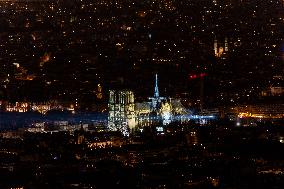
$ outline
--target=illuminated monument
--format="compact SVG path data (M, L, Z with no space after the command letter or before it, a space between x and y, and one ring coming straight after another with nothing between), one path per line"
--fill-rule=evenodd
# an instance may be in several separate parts
M152 101L151 106L152 110L155 111L157 110L158 106L162 101L162 100L166 99L164 97L160 97L159 95L158 82L158 76L156 73L155 78L155 83L154 92L154 96L149 98L149 100L151 100Z
M167 125L174 121L179 121L181 122L189 119L185 115L189 115L188 111L182 104L179 99L170 98L166 97L160 97L159 93L158 84L158 76L156 73L155 77L154 92L154 96L149 98L148 97L149 101L135 103L134 98L134 93L129 90L119 90L121 91L110 90L108 108L109 108L108 119L108 126L109 130L114 131L118 131L122 132L126 136L128 136L130 131L136 129L140 129L146 126L157 125Z
M162 97L159 95L158 80L158 76L156 73L155 77L154 92L154 96L149 98L149 103L148 101L140 103L135 103L136 126L137 127L141 128L139 127L149 126L155 124L159 124L166 125L177 119L179 117L180 119L182 115L186 115L187 111L181 103L179 99L168 98L166 97Z
M116 90L110 90L109 97L109 101L108 106L109 110L108 117L108 129L112 131L118 131L122 132L125 136L129 135L129 130L130 130L135 127L135 121L134 100L134 94L132 91L126 90L114 91Z

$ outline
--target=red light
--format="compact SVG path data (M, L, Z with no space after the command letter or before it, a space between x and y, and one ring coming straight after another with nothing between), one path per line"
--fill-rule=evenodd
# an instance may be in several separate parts
M208 75L206 73L202 73L201 72L200 77L204 77Z
M189 79L193 79L202 78L208 75L206 73L203 73L199 74L191 74L193 75L189 74Z
M190 79L196 79L197 77L197 75L195 73L194 75L190 75Z

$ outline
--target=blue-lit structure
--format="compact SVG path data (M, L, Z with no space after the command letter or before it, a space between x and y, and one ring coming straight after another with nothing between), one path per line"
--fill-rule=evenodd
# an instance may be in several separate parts
M160 97L159 93L158 82L158 74L155 74L155 81L154 92L154 96L149 98L150 101L151 99L151 105L152 111L157 111L158 107L158 106L162 101L162 100L166 99L164 97Z
M202 124L206 124L208 120L216 118L212 115L193 115L189 110L184 107L179 99L172 98L168 97L161 97L159 93L158 82L158 74L155 75L154 89L154 93L153 97L148 97L149 101L141 102L135 102L134 93L128 90L115 91L111 90L110 93L109 102L108 125L108 129L112 131L121 131L125 136L129 135L129 131L134 129L140 129L147 126L156 125L166 126L172 122L179 122L183 123L192 120L194 120Z

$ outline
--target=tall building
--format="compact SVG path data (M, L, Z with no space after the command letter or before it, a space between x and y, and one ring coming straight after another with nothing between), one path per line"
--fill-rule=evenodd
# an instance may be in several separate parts
M109 110L108 119L108 126L109 130L114 131L118 131L122 132L125 136L129 135L129 130L133 129L135 126L135 121L134 100L134 94L132 91L128 90L117 90L119 91L114 90L110 90L109 95L109 101L108 106Z
M155 78L155 83L154 92L154 96L149 98L149 100L153 101L152 102L151 107L153 111L156 111L158 107L157 107L160 102L161 104L161 101L165 99L164 97L160 97L159 93L158 82L158 76L156 73Z

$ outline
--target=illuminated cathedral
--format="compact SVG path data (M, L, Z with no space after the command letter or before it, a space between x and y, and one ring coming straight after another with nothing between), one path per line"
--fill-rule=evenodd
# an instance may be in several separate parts
M155 82L154 93L153 97L148 98L148 101L142 102L135 102L134 93L129 90L120 90L118 91L114 90L110 90L108 108L109 108L108 119L108 129L112 131L118 131L122 132L125 136L129 135L129 131L136 129L141 128L155 124L167 125L173 121L182 121L184 115L188 114L187 110L184 107L181 103L179 99L175 99L166 97L162 97L159 95L158 80L158 76L156 73L155 78Z

